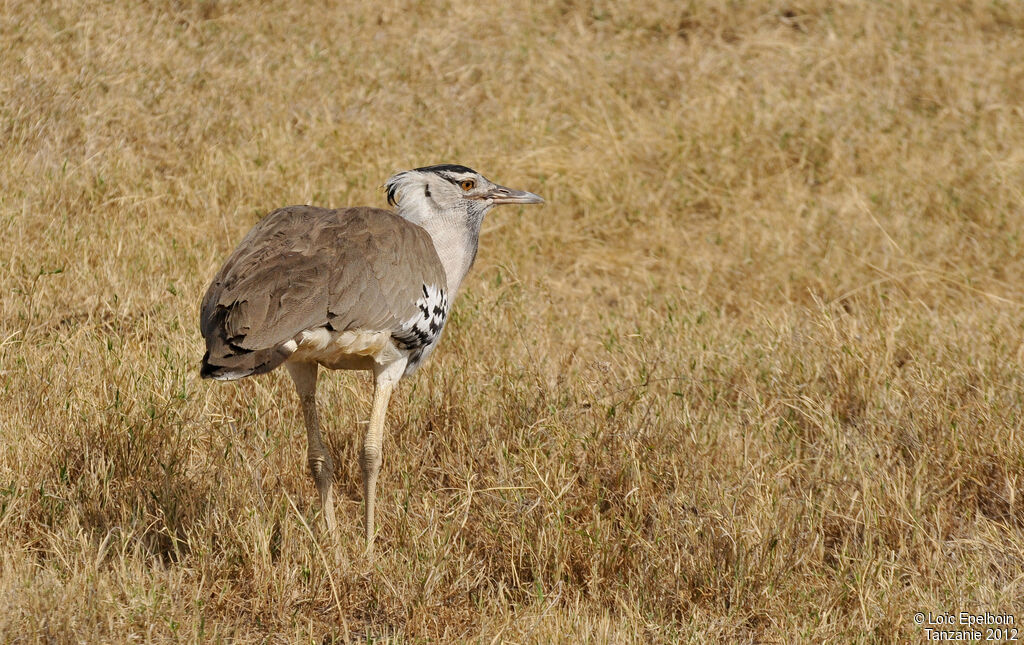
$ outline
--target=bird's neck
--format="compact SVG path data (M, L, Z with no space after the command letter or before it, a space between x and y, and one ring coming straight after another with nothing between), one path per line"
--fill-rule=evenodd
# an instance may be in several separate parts
M479 231L473 231L464 227L438 227L434 230L428 225L424 227L430 235L439 258L444 268L447 279L449 293L454 296L473 263L477 252Z
M429 235L445 272L450 301L457 292L463 280L474 262L478 246L480 228L484 213L451 213L433 209L422 204L412 208L399 208L398 214L422 227Z

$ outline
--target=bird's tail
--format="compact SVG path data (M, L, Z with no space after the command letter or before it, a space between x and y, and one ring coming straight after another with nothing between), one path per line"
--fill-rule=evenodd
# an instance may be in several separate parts
M214 352L212 356L211 351L207 351L202 360L200 368L200 376L205 379L210 378L217 380L235 380L268 372L276 368L287 359L290 353L283 348L275 348L252 351L240 351L227 348L226 352Z
M271 371L285 361L295 351L295 343L283 343L272 347L253 350L241 347L230 340L225 328L225 319L229 311L224 308L212 308L209 312L205 308L200 323L200 327L206 342L207 350L200 365L200 376L205 379L210 378L218 380L235 380Z

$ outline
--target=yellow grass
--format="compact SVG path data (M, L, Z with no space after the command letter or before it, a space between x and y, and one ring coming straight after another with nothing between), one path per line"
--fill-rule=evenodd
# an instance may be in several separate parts
M186 2L12 2L0 14L0 641L338 642L394 639L403 642L867 642L923 639L914 612L986 611L1024 616L1024 305L1022 221L1024 161L1024 7L1015 1L701 2L509 1L475 9L468 3ZM544 195L546 207L494 210L440 349L392 401L378 501L378 559L361 558L361 483L356 457L371 392L366 375L333 373L320 384L323 416L338 469L340 548L323 535L295 394L279 372L229 385L199 381L198 300L220 263L259 216L282 204L384 205L380 185L393 171L439 162L465 163L496 181Z

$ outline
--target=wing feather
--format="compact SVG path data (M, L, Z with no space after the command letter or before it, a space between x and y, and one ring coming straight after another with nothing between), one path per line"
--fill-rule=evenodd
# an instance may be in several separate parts
M401 332L404 322L415 316L424 285L445 286L444 271L426 231L389 211L374 208L324 209L298 205L271 212L250 231L216 275L203 300L199 325L208 345L202 374L216 376L217 369L233 374L240 368L253 374L271 370L284 360L280 347L305 330L328 326L337 331L357 330ZM264 363L254 360L253 353L267 357Z

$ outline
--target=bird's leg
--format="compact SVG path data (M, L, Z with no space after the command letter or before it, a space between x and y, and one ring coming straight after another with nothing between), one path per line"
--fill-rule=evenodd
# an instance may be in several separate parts
M386 413L392 392L405 370L407 360L401 360L384 366L376 366L374 370L375 378L375 386L372 410L369 427L366 433L362 453L361 462L364 478L364 518L368 553L372 553L375 535L374 520L376 486L377 478L382 460L382 444Z
M307 457L312 476L318 490L328 530L331 535L337 536L337 524L334 511L333 490L333 463L324 445L320 430L315 396L316 392L318 363L288 362L285 364L295 384L300 401L307 432Z

